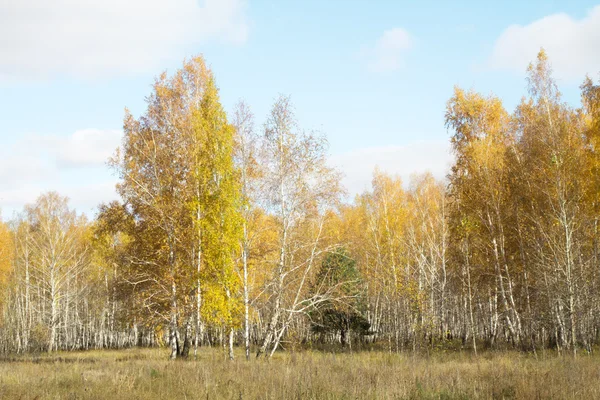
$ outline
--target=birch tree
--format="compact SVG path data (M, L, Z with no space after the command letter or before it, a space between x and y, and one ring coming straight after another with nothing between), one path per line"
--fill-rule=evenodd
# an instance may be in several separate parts
M26 210L28 223L31 230L32 260L32 270L36 277L43 300L47 304L45 318L49 331L47 350L51 352L59 348L59 329L61 325L68 326L69 322L64 319L68 317L69 302L73 303L77 301L78 292L77 281L87 266L88 247L84 239L85 220L68 207L67 198L61 196L53 191L39 197L35 204L28 206ZM61 311L62 307L66 310L65 315Z
M244 309L243 326L244 344L246 360L250 360L250 299L249 260L253 251L253 244L257 238L257 216L256 210L259 205L260 188L259 184L263 176L258 160L260 141L254 129L254 117L247 104L242 101L237 104L234 114L233 124L236 131L235 162L239 171L241 198L242 235L240 244L241 250L241 272L243 292L243 303Z
M144 292L137 292L146 298L142 301L151 315L161 316L163 323L168 323L172 358L187 356L191 345L192 319L196 319L196 346L202 334L202 315L229 327L233 326L236 285L232 268L233 252L232 243L238 235L238 179L233 162L233 127L228 123L219 101L217 88L212 74L200 56L187 61L171 78L164 73L159 76L147 101L148 109L138 120L126 112L124 124L125 133L122 150L112 162L123 180L118 186L119 192L134 222L132 228L136 233L131 262L135 267L131 285L145 287ZM202 296L209 296L211 301L204 301Z
M264 170L265 181L263 186L267 200L265 205L266 211L274 217L277 225L278 256L274 263L269 290L272 296L272 305L268 324L257 357L263 354L272 355L279 345L284 334L295 315L308 311L309 305L313 305L316 298L309 299L306 295L313 269L323 251L323 229L327 216L326 210L336 203L341 192L339 185L339 175L326 164L326 141L321 137L299 131L289 98L281 95L276 101L265 125L261 159Z

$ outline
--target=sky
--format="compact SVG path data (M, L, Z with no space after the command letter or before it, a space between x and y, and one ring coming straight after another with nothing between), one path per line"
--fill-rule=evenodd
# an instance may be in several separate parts
M219 0L0 0L0 208L6 220L49 189L69 197L74 208L93 217L98 204L118 198L114 188L118 178L106 163L121 141L124 107L140 117L155 75L176 70L185 58L202 53L214 72L224 108L230 112L241 98L249 104L256 118L256 129L260 129L277 95L291 95L300 127L327 135L331 164L342 170L349 197L369 188L374 167L398 175L408 184L411 174L429 172L443 180L452 162L448 132L444 125L445 104L456 86L498 96L511 111L526 93L525 69L541 47L546 49L565 100L575 106L579 104L579 87L586 74L600 78L600 4L588 1L401 1L315 0L293 1Z

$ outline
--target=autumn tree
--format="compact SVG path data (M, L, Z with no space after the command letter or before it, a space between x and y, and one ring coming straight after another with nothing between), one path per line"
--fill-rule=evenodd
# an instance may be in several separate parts
M426 174L413 176L409 187L407 204L408 210L405 239L408 263L413 265L413 276L417 283L420 300L420 314L417 328L433 342L436 337L443 340L448 330L448 280L447 249L449 244L448 211L445 186L430 174Z
M575 353L578 343L580 294L591 277L587 276L591 234L593 230L593 208L588 193L591 162L584 139L585 126L580 112L565 105L551 75L552 71L546 53L541 50L536 61L528 67L528 78L530 98L522 102L518 108L517 117L520 140L519 144L521 175L521 190L525 195L524 204L525 222L529 227L529 263L536 266L535 275L546 301L549 306L546 312L554 317L551 325L541 324L549 328L553 327L556 343L559 348L569 346Z
M123 148L112 163L123 181L118 185L119 192L134 222L136 245L129 262L137 266L133 271L136 278L129 281L134 285L152 286L139 294L153 300L144 303L151 315L161 315L164 323L168 323L172 358L182 355L187 356L191 344L192 322L196 318L196 344L202 332L201 314L211 322L232 328L236 311L237 287L233 266L239 231L239 191L237 174L233 161L234 129L229 123L219 101L218 92L212 74L200 56L187 61L171 78L164 73L155 81L152 94L147 98L148 109L143 116L137 119L125 112ZM203 301L202 296L208 296L208 301ZM180 328L183 324L183 339Z
M453 210L453 224L464 231L463 253L465 269L468 265L480 270L491 260L495 279L491 289L501 300L503 317L512 339L518 344L522 337L520 310L515 298L516 272L511 264L511 256L509 248L508 230L511 223L510 187L508 186L506 160L513 138L510 133L509 124L509 117L498 98L485 98L475 93L467 93L457 88L453 97L449 100L446 115L446 125L455 132L451 140L456 159L450 179L452 195L455 206ZM491 341L495 340L496 334L495 325L491 323L489 334ZM466 271L469 289L472 284L470 277L471 271ZM472 300L469 296L469 304L472 309ZM492 284L481 282L485 285Z
M242 237L242 201L239 171L234 162L236 128L227 122L226 115L220 104L217 89L211 77L205 88L199 108L193 116L195 142L193 172L195 188L200 197L193 197L192 207L201 218L195 220L199 252L197 256L202 258L202 269L199 276L205 285L199 287L204 293L204 316L207 321L221 326L229 332L229 357L233 360L233 341L234 329L240 325L242 299L240 295L241 283L236 271L235 265L239 252L239 244Z
M14 248L13 239L7 225L0 220L0 292L2 292L0 299L0 306L4 305L5 298L3 298L6 294L6 286L8 282L13 264Z
M87 266L89 250L85 239L86 223L85 218L78 215L68 207L68 200L53 191L39 197L35 204L31 205L26 208L27 225L31 232L32 259L31 266L47 312L44 318L49 330L47 349L49 353L59 348L59 340L69 343L69 332L67 328L60 338L59 326L69 328L70 307L78 301L78 297L81 293L79 281Z
M239 172L239 183L241 192L240 207L240 212L242 227L242 233L240 245L241 251L241 273L243 292L243 304L244 308L243 327L245 353L246 359L250 360L250 298L251 284L249 274L250 259L255 252L254 247L260 228L259 220L262 214L259 210L260 200L260 183L262 179L262 169L258 162L260 142L260 138L254 128L254 116L245 102L241 101L236 105L233 118L233 125L236 130L234 160Z
M326 249L322 234L328 215L327 211L337 203L341 190L339 184L339 175L326 164L326 141L322 137L299 130L289 98L281 95L275 102L265 125L262 143L261 162L264 169L264 181L261 186L264 191L266 212L273 216L276 224L277 246L277 259L273 260L273 267L269 290L272 296L272 304L267 328L256 356L264 354L272 355L277 348L284 334L295 316L304 314L317 302L323 300L323 295L308 294L310 280L319 259Z

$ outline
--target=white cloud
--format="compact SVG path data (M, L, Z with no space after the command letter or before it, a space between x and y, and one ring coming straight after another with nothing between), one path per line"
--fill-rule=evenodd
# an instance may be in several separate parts
M534 60L540 48L544 47L547 52L557 78L573 82L580 82L587 73L594 75L600 71L600 10L600 6L595 6L584 18L577 20L564 13L549 15L524 26L516 25L509 26L496 41L494 48L488 62L492 68L509 70L524 73L528 64Z
M382 171L400 176L405 184L409 183L411 174L418 173L430 172L438 179L444 179L448 172L453 159L449 147L449 141L420 141L411 143L405 146L388 146L363 148L330 157L330 163L340 169L345 175L343 183L352 196L370 188L374 169L377 167Z
M35 184L28 183L7 189L0 189L0 203L1 219L5 220L11 218L15 212L21 212L26 204L33 204L40 195L49 191L56 191L61 195L69 198L69 203L70 207L75 208L78 213L84 213L91 217L96 213L98 205L104 202L108 202L118 199L118 195L116 192L116 179L103 182L98 182L86 184L72 184L64 181L52 182L48 182L44 184Z
M33 0L0 0L0 77L6 80L31 79L42 79L58 75L73 75L85 78L151 70L166 60L182 58L191 47L201 42L212 39L239 44L246 41L248 30L248 24L245 13L245 0Z
M378 72L385 72L397 70L403 65L403 56L406 51L412 48L413 44L413 40L407 31L401 28L394 28L384 32L382 36L378 39L372 47L363 51L364 55L369 59L368 67L371 71Z
M51 177L54 173L54 168L48 166L40 158L30 154L20 152L12 155L10 151L5 154L0 154L0 188L4 186L17 184L22 181L27 181Z
M109 157L113 155L116 149L121 144L122 131L116 130L107 130L86 129L77 131L67 138L61 138L57 137L44 139L52 150L55 158L59 166L75 167L104 165L107 161Z
M79 212L84 212L89 215L93 215L101 203L105 203L119 199L116 189L117 179L83 185L77 184L66 186L58 192L66 196L71 200L71 204L76 205Z
M71 199L71 205L79 211L92 215L97 205L117 198L115 190L116 179L105 165L108 157L112 155L120 143L122 132L117 130L81 129L68 136L48 136L32 135L20 138L11 144L0 147L0 208L4 217L9 217L16 211L20 211L25 204L32 203L41 194L47 191L54 190Z

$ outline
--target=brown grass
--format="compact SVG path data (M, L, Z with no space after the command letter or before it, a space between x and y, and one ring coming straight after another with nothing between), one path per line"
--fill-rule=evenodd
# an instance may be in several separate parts
M373 352L332 354L315 352L279 353L269 362L253 360L249 363L240 358L232 362L226 360L222 352L215 349L202 349L200 360L169 362L166 350L146 349L133 349L118 351L92 351L12 358L0 362L0 399L299 399L505 399L600 398L600 356L559 357L548 354L540 358L518 353L488 353L475 357L467 353L436 354L429 357Z

